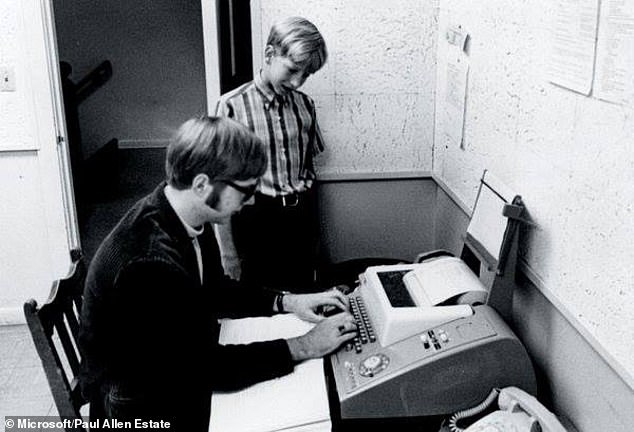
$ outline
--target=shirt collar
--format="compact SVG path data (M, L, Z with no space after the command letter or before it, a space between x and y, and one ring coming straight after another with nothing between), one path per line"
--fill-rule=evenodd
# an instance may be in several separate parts
M261 76L262 70L254 77L254 84L265 100L264 103L264 108L269 109L276 101L280 102L284 105L287 105L289 101L289 96L287 95L282 96L275 93L271 87L265 84L262 80Z
M195 238L202 234L204 230L204 225L197 229L189 225L182 219L181 219L179 215L179 218L183 224L190 238L194 239Z

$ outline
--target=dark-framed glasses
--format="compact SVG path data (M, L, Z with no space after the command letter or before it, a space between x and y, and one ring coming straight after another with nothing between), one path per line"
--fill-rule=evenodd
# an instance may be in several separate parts
M255 193L259 182L256 182L247 186L239 185L232 181L228 180L218 180L219 183L222 183L227 185L238 191L243 194L242 201L244 202L248 201Z

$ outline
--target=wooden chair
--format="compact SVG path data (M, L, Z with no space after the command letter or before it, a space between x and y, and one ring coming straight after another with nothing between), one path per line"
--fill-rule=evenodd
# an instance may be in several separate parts
M39 308L34 298L24 303L24 311L27 323L37 351L42 362L59 414L62 419L81 419L80 408L87 403L81 395L78 383L80 360L77 344L79 328L79 312L81 308L83 287L86 274L86 269L82 258L74 262L70 275L66 278L54 282L48 300ZM85 431L85 428L70 426L65 431Z

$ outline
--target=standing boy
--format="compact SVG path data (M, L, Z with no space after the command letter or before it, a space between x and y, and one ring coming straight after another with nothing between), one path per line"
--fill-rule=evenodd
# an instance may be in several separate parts
M219 227L219 234L225 269L234 278L249 281L257 280L269 288L299 292L309 291L313 288L318 232L317 201L313 185L315 178L313 157L323 150L322 136L316 119L315 104L311 98L298 90L308 77L319 70L326 63L327 51L323 37L312 23L302 17L292 17L273 24L264 51L264 59L261 71L254 80L222 96L215 111L217 115L230 117L249 127L266 145L270 161L255 194L253 205L247 205L240 214L234 217L230 226Z

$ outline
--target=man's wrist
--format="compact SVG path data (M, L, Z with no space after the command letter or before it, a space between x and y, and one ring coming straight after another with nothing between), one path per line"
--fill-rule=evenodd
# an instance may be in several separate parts
M286 292L282 300L284 311L288 313L293 312L295 312L293 308L293 299L294 295L290 293Z
M291 338L286 340L292 359L297 362L309 359L311 356L308 347L306 346L305 339L301 336L299 337Z

